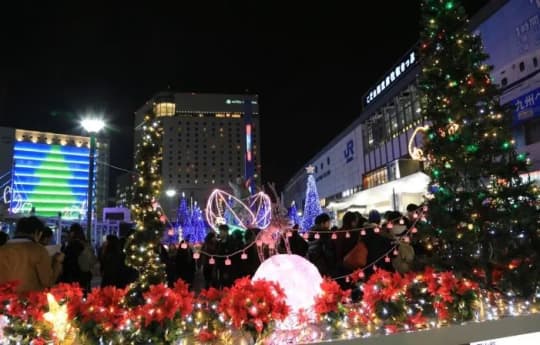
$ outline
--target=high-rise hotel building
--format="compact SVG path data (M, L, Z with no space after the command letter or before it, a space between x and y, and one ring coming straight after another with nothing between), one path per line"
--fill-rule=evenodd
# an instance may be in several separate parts
M153 111L162 121L164 126L162 173L163 189L160 202L170 220L175 220L179 196L184 195L192 201L204 205L211 191L216 188L230 189L228 185L229 181L236 182L239 177L244 181L254 181L260 177L260 143L258 96L252 95L203 94L162 92L154 96L135 112L135 149L141 135L144 116ZM165 191L176 191L176 196L167 197Z

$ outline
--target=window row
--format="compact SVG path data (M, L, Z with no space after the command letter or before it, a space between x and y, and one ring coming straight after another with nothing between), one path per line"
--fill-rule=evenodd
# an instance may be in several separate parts
M364 146L368 151L377 147L392 138L407 130L414 124L420 122L421 118L421 113L420 104L417 93L416 88L411 85L407 90L383 106L364 123L363 130L363 134Z

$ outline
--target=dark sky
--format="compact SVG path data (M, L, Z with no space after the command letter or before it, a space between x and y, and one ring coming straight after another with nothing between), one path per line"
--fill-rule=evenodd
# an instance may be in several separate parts
M87 111L103 112L110 123L109 134L112 138L111 163L126 168L131 168L131 137L133 112L156 92L168 88L178 91L241 93L246 91L259 94L261 115L263 179L281 185L309 159L360 114L363 93L383 75L417 40L419 29L419 1L328 1L324 2L232 1L177 1L168 3L159 1L130 2L123 6L93 1L73 1L55 5L50 2L19 0L13 9L2 11L0 37L3 43L0 52L0 125L31 129L81 134L75 118ZM469 6L471 12L487 1L475 1Z

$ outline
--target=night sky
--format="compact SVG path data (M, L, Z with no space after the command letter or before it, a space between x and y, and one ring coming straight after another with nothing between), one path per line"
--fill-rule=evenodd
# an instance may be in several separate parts
M419 1L328 1L324 2L224 1L129 2L129 7L91 1L72 1L61 6L42 2L21 0L9 11L3 11L0 89L0 125L39 130L82 134L76 119L86 112L102 112L111 125L108 134L112 137L111 163L129 169L132 165L132 136L133 112L155 93L168 88L181 92L258 93L260 102L262 141L263 179L283 185L297 170L360 114L363 94L417 41L419 29ZM487 1L466 1L471 13Z

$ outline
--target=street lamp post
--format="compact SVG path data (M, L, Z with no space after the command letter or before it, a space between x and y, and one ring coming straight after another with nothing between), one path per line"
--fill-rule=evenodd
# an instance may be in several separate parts
M89 165L88 183L87 198L87 221L86 228L87 236L87 240L91 245L92 230L91 232L92 220L93 194L94 166L95 161L96 141L96 134L105 127L105 122L101 119L93 118L84 119L81 123L82 127L90 134L90 142Z
M165 195L168 197L167 204L168 208L171 204L174 209L174 197L176 196L177 192L175 189L171 188L170 188L165 191ZM167 207L167 213L169 216L172 215L172 214ZM173 214L175 210L173 209Z

